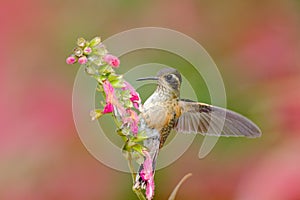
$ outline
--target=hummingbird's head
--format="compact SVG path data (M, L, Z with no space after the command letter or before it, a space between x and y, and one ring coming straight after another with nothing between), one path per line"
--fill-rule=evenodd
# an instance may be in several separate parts
M180 88L182 80L181 74L175 69L173 68L163 68L158 72L156 77L151 77L141 78L137 79L137 81L148 80L157 80L158 82L158 87L163 87L169 90L170 91L175 92L175 94L179 95Z

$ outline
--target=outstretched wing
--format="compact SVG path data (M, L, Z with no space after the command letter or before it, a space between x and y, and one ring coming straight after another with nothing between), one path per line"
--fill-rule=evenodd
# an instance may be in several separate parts
M204 135L217 136L233 136L240 137L238 136L253 137L257 137L261 136L261 132L259 128L251 121L245 117L235 112L218 107L202 103L195 102L188 100L182 100L178 102L181 109L181 115L178 119L174 127L176 131L186 133L199 133Z

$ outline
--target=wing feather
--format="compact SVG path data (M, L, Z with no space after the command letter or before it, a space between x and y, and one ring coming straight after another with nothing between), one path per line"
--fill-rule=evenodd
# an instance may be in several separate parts
M261 132L259 128L251 121L245 117L235 112L222 108L202 103L195 102L188 100L180 100L179 104L181 108L181 115L178 119L175 125L175 130L179 132L190 133L199 133L204 135L217 136L232 136L239 137L237 136L253 137L257 137L261 136Z

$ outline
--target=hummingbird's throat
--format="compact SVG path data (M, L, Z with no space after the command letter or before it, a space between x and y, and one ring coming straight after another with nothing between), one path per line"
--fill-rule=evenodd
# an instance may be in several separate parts
M156 88L158 89L154 92L158 93L158 96L162 99L160 100L167 101L165 100L179 99L180 94L179 90L175 90L171 88L162 86L163 85L160 85Z

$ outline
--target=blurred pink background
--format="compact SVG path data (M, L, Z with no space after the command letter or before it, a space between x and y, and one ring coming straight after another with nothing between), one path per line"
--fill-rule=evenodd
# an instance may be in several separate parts
M71 105L72 87L78 66L66 66L65 61L79 35L89 39L100 34L104 39L114 34L131 28L147 26L158 26L174 29L192 37L204 46L215 61L221 72L226 86L229 107L249 117L261 127L263 135L260 139L220 139L212 153L201 161L197 156L202 137L198 137L186 153L179 160L169 167L156 172L156 192L155 199L166 199L180 179L189 172L194 174L180 189L177 199L235 200L293 200L300 199L300 91L300 2L295 0L252 1L248 0L212 1L180 0L166 1L109 0L63 1L39 1L35 0L21 1L2 1L0 9L2 48L0 48L0 88L2 92L0 121L0 199L8 200L69 199L75 200L114 199L137 199L131 191L131 178L129 174L117 172L103 165L90 155L80 141L73 122Z

